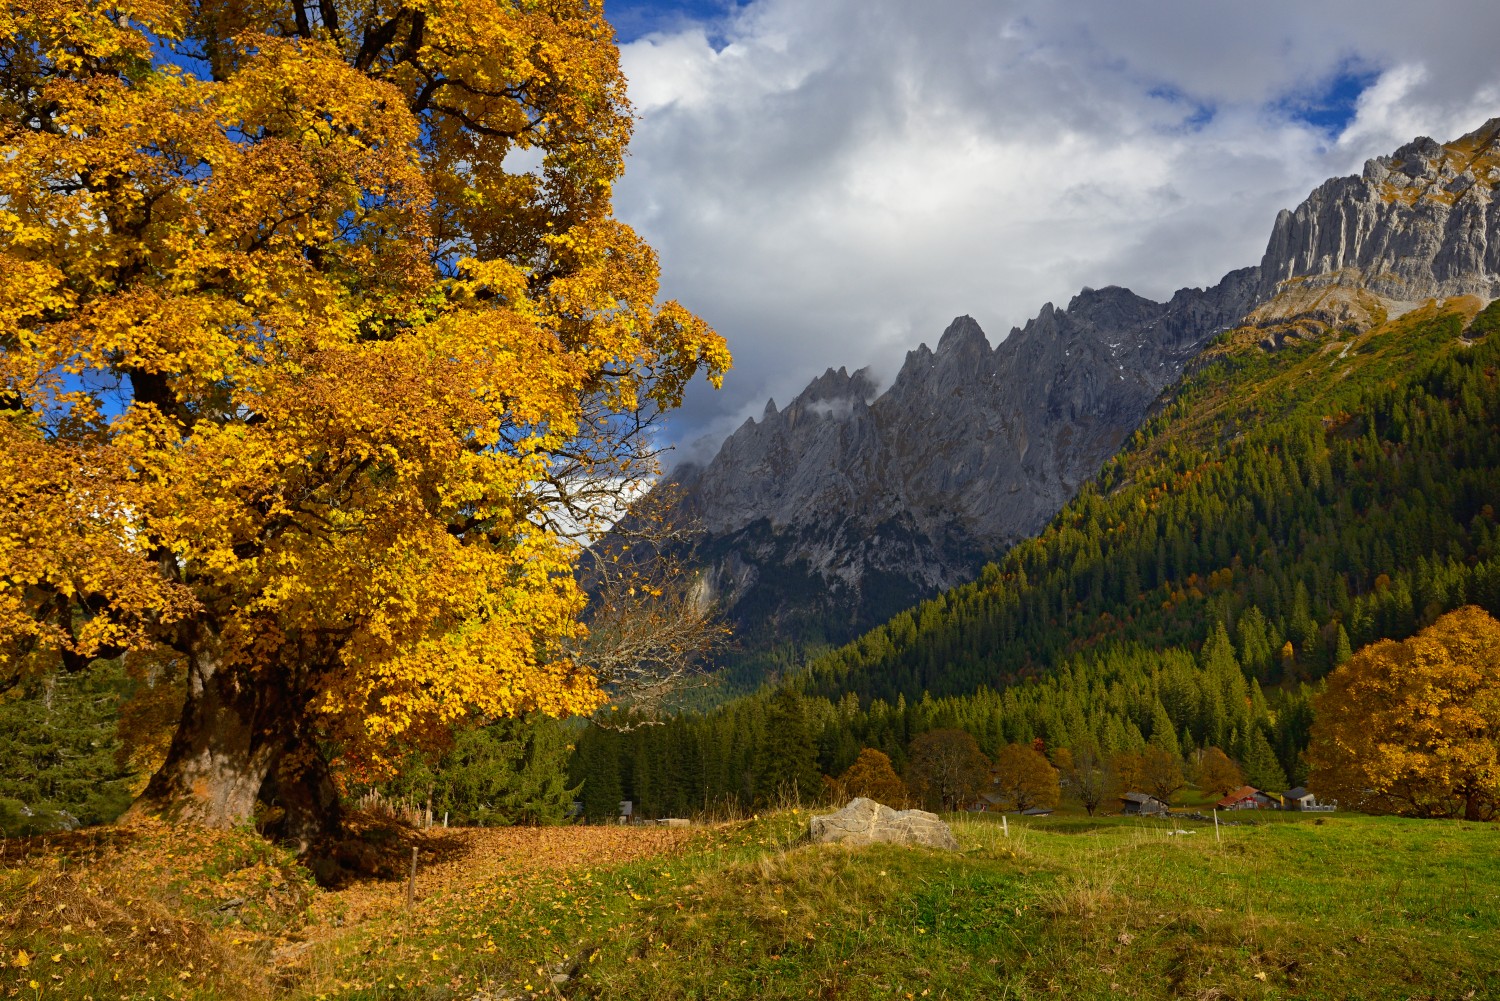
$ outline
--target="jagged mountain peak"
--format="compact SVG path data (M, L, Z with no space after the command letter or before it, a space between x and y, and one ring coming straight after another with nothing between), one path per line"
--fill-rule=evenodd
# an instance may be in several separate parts
M986 351L990 351L990 345L987 337L976 320L967 314L954 318L939 339L936 354L941 354L963 350L974 347L981 347Z
M879 388L868 366L850 374L843 365L836 370L830 367L821 375L812 380L793 403L807 403L835 399L856 399L866 403L872 400Z
M867 370L827 369L782 411L770 402L760 423L746 422L706 467L684 467L677 475L688 511L701 516L709 580L751 646L788 639L839 639L944 586L966 579L987 559L1042 526L1116 451L1205 345L1228 329L1271 351L1289 337L1366 325L1436 297L1500 294L1500 212L1492 207L1500 175L1500 118L1446 145L1424 138L1369 162L1362 175L1328 180L1296 208L1279 214L1260 265L1232 271L1211 288L1183 288L1162 304L1117 285L1083 289L1061 308L1052 302L994 346L971 315L954 317L932 349L925 342L908 353L898 375L882 393Z
M1404 145L1388 156L1374 158L1365 164L1363 178L1378 185L1380 194L1388 200L1402 200L1410 204L1427 199L1450 205L1474 186L1491 190L1500 182L1500 118L1492 118L1478 129L1446 144L1440 144L1429 137L1420 137Z
M1492 119L1479 129L1444 145L1424 136L1404 145L1389 155L1368 160L1361 175L1331 179L1318 187L1299 207L1279 213L1261 265L1261 301L1275 297L1289 281L1330 276L1345 284L1356 284L1403 309L1436 298L1472 294L1488 299L1500 294L1500 209L1495 206L1495 189L1500 183L1500 119Z

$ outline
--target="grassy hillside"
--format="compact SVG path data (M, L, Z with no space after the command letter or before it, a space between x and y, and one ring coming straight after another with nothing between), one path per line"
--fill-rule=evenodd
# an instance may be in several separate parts
M0 859L1 996L29 998L150 998L425 1001L515 998L1158 998L1480 998L1500 994L1500 833L1492 826L1348 816L1255 818L1259 824L1167 836L1174 824L1063 816L1012 823L1008 838L990 818L957 818L958 854L880 847L855 851L800 843L806 812L708 829L579 829L450 832L422 842L440 861L420 881L417 906L407 914L400 881L362 883L340 892L314 891L284 856L232 834L189 846L145 836L86 854L78 847ZM155 852L164 878L118 881Z

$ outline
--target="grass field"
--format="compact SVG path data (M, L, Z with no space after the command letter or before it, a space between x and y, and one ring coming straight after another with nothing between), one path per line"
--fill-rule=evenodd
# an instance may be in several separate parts
M693 831L593 828L441 832L414 836L425 860L415 907L408 912L401 879L373 880L334 892L316 890L290 857L245 833L183 835L163 830L117 832L9 847L0 859L0 996L24 998L378 999L625 998L1393 998L1500 998L1500 826L1329 814L1319 818L1263 815L1253 824L1170 836L1175 823L1062 815L1011 822L1007 837L994 817L954 817L961 854L882 847L853 850L802 843L806 812Z

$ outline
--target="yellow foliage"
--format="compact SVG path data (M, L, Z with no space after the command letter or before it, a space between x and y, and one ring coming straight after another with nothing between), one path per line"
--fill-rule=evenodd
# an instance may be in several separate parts
M1312 767L1308 785L1321 796L1363 809L1423 816L1465 816L1471 819L1489 819L1500 805L1500 624L1481 609L1470 605L1443 616L1431 626L1404 642L1385 640L1362 649L1329 676L1326 691L1318 698L1307 758Z
M616 49L598 3L429 0L320 4L323 15L265 2L17 0L0 12L0 42L9 80L0 109L0 494L0 640L9 673L133 651L175 654L278 690L313 714L290 729L334 740L349 760L379 767L391 740L419 738L471 713L588 712L602 701L591 672L560 652L580 631L575 544L554 528L547 508L570 483L609 477L639 456L610 426L611 415L675 406L695 373L717 385L730 361L723 339L676 303L659 304L655 254L610 212L631 123ZM507 170L507 155L528 148L543 153L536 172Z

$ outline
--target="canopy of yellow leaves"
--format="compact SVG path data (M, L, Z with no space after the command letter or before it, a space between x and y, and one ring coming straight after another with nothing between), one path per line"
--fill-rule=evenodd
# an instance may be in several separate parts
M1321 797L1365 809L1422 816L1465 816L1471 819L1489 819L1500 805L1500 624L1479 607L1468 606L1442 616L1431 626L1404 642L1385 640L1362 649L1329 676L1326 690L1319 698L1307 757L1312 767L1309 784Z
M659 304L655 256L609 208L631 126L617 51L599 4L578 0L334 0L290 5L270 0L17 0L0 9L0 489L0 674L134 651L176 651L244 672L246 683L284 685L355 758L379 764L379 747L472 713L587 712L602 698L590 672L557 652L579 629L574 545L547 527L558 465L598 478L634 456L608 436L613 416L673 407L698 372L717 384L730 362L723 340L676 303ZM512 155L527 149L538 168L515 170Z

